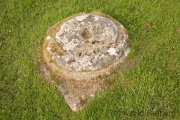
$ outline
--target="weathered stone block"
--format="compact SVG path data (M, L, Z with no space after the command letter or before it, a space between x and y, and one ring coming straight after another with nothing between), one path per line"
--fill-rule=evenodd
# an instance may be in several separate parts
M103 14L91 13L83 13L68 18L56 24L49 28L44 44L43 51L45 61L47 65L43 65L41 69L45 77L49 82L53 82L58 88L60 90L69 106L73 111L77 111L83 109L86 105L88 99L93 97L94 93L106 87L103 82L98 80L97 77L103 75L108 74L111 68L115 68L118 64L123 62L128 55L130 51L128 43L128 35L123 25L116 20L110 17ZM51 78L52 75L56 77Z

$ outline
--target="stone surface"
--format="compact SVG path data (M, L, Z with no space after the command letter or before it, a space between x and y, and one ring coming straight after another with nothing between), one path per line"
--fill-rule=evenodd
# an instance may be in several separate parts
M80 14L70 18L58 23L50 28L47 34L46 39L44 45L44 56L46 61L48 65L52 70L55 73L66 79L83 80L90 80L95 78L100 75L106 74L109 72L110 68L114 67L121 62L123 62L127 56L130 50L127 42L128 40L128 36L125 29L122 24L115 20L111 18L101 14L94 14L90 13L88 14Z
M55 84L60 91L64 97L67 103L72 111L77 111L83 109L86 105L88 100L94 96L94 94L100 90L108 88L113 81L108 82L107 80L98 79L98 76L109 74L111 68L116 68L120 63L124 62L125 58L128 56L130 49L128 45L128 36L126 31L122 24L110 17L102 14L89 13L87 14L83 13L68 18L50 27L47 33L44 44L43 51L45 62L40 66L41 73L47 82Z

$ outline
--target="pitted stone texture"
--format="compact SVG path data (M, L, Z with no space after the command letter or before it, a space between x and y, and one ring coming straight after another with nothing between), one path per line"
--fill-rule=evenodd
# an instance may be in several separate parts
M57 24L50 29L47 35L44 47L44 53L45 59L48 64L52 69L55 72L64 77L69 79L82 80L91 79L98 76L108 72L110 68L116 66L119 62L123 62L127 56L129 52L128 42L128 36L125 29L122 24L115 20L111 18L105 17L104 15L92 14L81 14L74 17L63 22Z

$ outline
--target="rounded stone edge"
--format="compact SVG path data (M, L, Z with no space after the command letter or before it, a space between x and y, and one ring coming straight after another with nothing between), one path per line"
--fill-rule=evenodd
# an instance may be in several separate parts
M56 74L67 80L89 80L94 79L101 75L109 74L109 72L111 68L115 68L116 66L124 61L128 55L130 51L128 40L129 40L127 32L123 25L119 22L113 18L107 15L100 13L96 13L92 12L94 13L82 13L71 16L61 21L50 27L50 29L48 29L43 47L43 52L44 58L49 68ZM83 72L73 71L65 70L58 66L55 60L51 59L47 59L50 58L51 58L48 52L47 51L47 46L48 42L54 42L52 41L51 40L51 36L55 36L52 34L55 34L60 28L61 24L70 19L78 15L82 15L85 14L93 14L108 18L116 25L121 25L118 27L118 31L119 30L121 26L121 28L126 36L125 41L123 42L127 43L123 45L125 45L123 56L122 55L121 59L116 60L114 63L105 68L98 70L86 72L87 71ZM59 67L56 67L57 66Z

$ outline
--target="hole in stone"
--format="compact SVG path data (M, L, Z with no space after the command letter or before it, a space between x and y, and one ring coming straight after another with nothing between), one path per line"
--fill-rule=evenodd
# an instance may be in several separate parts
M96 41L92 41L92 44L95 44Z
M89 39L92 35L92 34L86 27L82 34L82 37L86 39Z
M83 53L79 53L79 56L83 55L81 54Z

